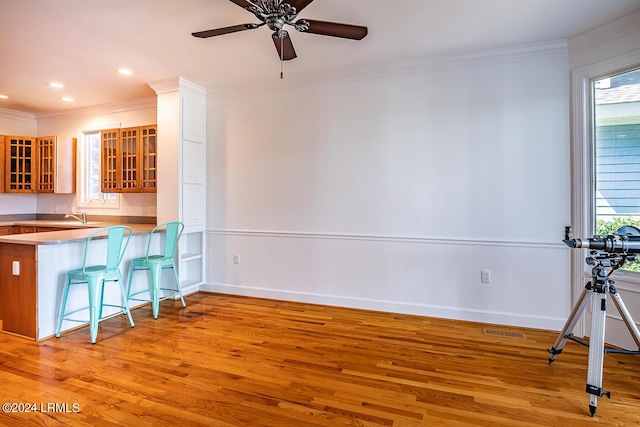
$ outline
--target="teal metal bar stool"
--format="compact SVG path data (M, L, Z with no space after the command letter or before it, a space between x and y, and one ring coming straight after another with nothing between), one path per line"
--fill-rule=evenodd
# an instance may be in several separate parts
M129 308L122 276L119 268L132 234L132 229L127 226L113 226L96 230L87 239L85 245L83 264L82 268L67 272L60 312L60 317L56 337L60 337L63 320L86 323L86 319L82 320L67 317L83 310L89 310L89 319L91 343L96 343L99 322L103 320L102 315L103 306L121 308L123 313L127 314L131 327L135 326ZM89 305L66 313L66 307L70 288L77 285L87 285ZM87 265L89 252L96 244L95 239L106 235L107 245L105 256L105 265ZM106 282L118 282L124 305L105 304L103 300L104 296L104 286Z
M174 257L184 226L181 222L174 221L157 225L150 234L145 257L132 260L128 280L128 299L136 301L151 302L154 319L158 319L160 296L161 291L169 291L179 295L183 307L186 307ZM150 288L139 291L131 294L132 283L134 272L138 270L145 270L149 271ZM176 284L176 288L161 288L160 285L162 269L172 268ZM165 239L162 254L151 254L150 251L153 239L162 228L164 230ZM144 293L150 293L150 299L140 299L134 297Z

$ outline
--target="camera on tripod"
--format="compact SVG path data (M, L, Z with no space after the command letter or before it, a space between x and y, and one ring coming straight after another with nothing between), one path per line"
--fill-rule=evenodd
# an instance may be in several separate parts
M640 228L628 225L618 229L615 233L603 236L599 235L584 239L574 239L570 226L565 227L565 234L564 243L571 248L586 248L591 250L591 255L599 259L604 258L622 258L632 262L635 258L635 254L640 254Z

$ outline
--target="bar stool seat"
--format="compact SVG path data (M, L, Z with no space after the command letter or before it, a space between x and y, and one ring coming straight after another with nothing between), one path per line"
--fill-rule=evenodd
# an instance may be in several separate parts
M64 320L84 323L89 322L91 343L96 343L99 322L103 320L102 314L104 306L122 308L122 313L127 314L131 327L135 327L128 305L122 276L119 267L132 234L132 229L127 226L113 226L96 230L87 239L85 245L83 264L82 268L73 270L67 272L64 288L56 337L60 337L62 327ZM88 291L88 305L68 312L66 308L71 287L77 285L87 285ZM106 260L104 265L86 265L90 250L94 251L95 237L106 235L107 239L107 246L105 256ZM104 285L108 282L118 282L123 301L122 305L104 304ZM77 319L68 317L83 310L89 310L89 319Z
M128 299L135 301L152 302L153 319L157 319L159 312L160 293L163 291L173 292L173 295L178 294L181 301L182 306L186 307L174 257L178 244L180 238L184 228L184 224L177 221L158 224L150 233L145 257L133 259L130 267L128 281ZM134 272L139 270L147 270L149 274L150 287L146 289L132 293L132 283ZM162 270L172 268L176 284L176 288L161 288L161 276ZM162 254L150 254L153 238L160 233L157 232L164 229L165 240ZM148 299L133 298L144 293L150 294Z

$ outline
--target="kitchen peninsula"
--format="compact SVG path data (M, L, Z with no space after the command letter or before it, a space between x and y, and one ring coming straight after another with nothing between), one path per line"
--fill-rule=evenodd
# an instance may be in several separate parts
M100 228L117 224L105 222L90 222L85 224L75 221L28 220L0 222L0 227L12 227L23 230L23 234L0 235L0 330L31 338L37 341L54 336L57 325L62 291L66 272L70 270L82 267L86 238L93 232ZM155 224L126 224L132 227L133 233L121 265L121 271L126 280L131 259L145 256L149 235ZM106 247L106 239L98 239L87 260L87 265L103 264ZM79 288L77 292L69 293L68 308L87 306L87 296ZM105 286L105 301L120 301L121 297L117 286ZM148 286L144 275L136 275L133 285L134 290L141 290ZM63 331L79 326L74 322L64 322ZM160 239L154 239L151 250L160 251ZM105 311L105 315L114 314L117 310L113 309L112 313Z

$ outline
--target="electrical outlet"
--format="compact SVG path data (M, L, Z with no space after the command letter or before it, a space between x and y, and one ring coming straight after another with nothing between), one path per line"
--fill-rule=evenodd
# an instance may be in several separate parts
M491 283L491 271L489 270L483 270L485 269L481 270L481 283Z
M240 264L240 255L236 253L234 253L232 259L233 259L233 263L236 264Z
M12 274L15 276L19 276L20 274L20 261L13 261L12 266Z

